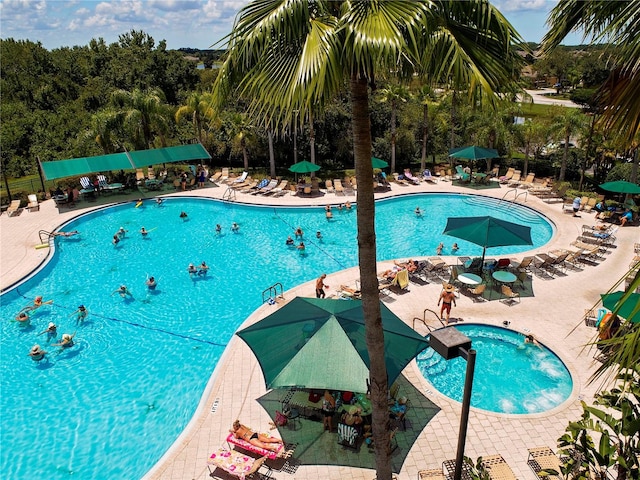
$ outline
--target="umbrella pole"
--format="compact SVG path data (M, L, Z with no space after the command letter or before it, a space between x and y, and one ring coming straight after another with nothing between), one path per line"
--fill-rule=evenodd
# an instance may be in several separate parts
M484 266L484 262L486 250L486 247L483 247L483 250L481 262L481 272Z

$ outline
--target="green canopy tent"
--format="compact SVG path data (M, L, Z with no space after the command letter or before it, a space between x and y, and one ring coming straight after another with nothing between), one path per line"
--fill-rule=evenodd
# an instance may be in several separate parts
M211 159L211 157L201 144L188 144L178 146L147 150L126 152L90 157L42 162L40 163L45 177L48 180L94 173L146 167L151 165L164 163L185 162L207 159Z
M366 393L369 374L369 358L366 346L364 318L360 299L351 301L297 297L269 316L237 333L253 351L263 371L267 388L294 387L340 390ZM405 367L414 357L428 346L427 340L409 327L381 303L382 324L385 338L385 356L390 386Z
M478 217L449 217L443 234L462 239L483 247L482 260L483 264L487 248L500 246L521 245L532 245L531 234L531 228L526 226L489 216L482 216Z

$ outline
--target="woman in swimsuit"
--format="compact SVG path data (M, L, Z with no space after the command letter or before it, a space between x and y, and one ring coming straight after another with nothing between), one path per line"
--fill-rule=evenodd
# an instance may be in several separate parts
M241 424L237 419L233 425L233 429L229 431L233 433L236 438L244 440L257 447L272 451L276 451L279 449L279 445L283 443L282 440L274 437L270 437L261 433L258 433Z

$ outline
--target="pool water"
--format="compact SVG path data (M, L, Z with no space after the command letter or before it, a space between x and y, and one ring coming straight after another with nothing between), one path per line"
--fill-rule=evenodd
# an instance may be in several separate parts
M541 345L525 344L523 334L507 329L484 325L469 324L454 327L472 339L472 346L477 352L474 380L472 389L471 406L494 412L513 414L531 414L547 411L561 404L570 396L573 386L570 373L562 362L552 351ZM438 390L445 395L457 401L462 401L466 368L466 361L460 357L447 361L429 347L417 357L417 364L424 377Z
M235 330L262 302L262 291L279 281L286 290L317 277L322 271L328 274L357 264L356 211L334 211L334 220L326 221L323 207L305 208L256 207L209 200L168 198L160 208L151 202L138 209L131 203L93 212L64 225L64 230L80 230L80 237L57 238L54 257L35 275L0 298L2 346L0 350L2 393L0 397L2 442L0 470L5 478L67 478L72 474L79 478L140 478L159 460L191 419L212 372ZM547 243L553 234L553 227L542 217L526 207L513 206L500 211L496 200L466 195L433 195L425 194L382 201L377 203L376 220L379 260L433 254L440 240L445 242L445 254L456 239L441 236L448 216L493 215L531 225L534 246L490 249L492 255L521 252ZM61 352L40 334L51 320L58 325L58 335L75 332L75 347ZM55 303L41 308L32 316L30 328L19 328L13 317L38 294ZM305 232L306 251L302 256L297 249L285 246L285 239L299 225ZM206 277L189 277L187 266L205 261L212 267ZM36 364L26 354L36 342L49 352L48 359ZM481 248L458 240L460 256L481 254ZM90 314L81 326L70 316L83 303ZM111 239L121 225L129 232L115 248ZM113 293L122 283L128 286L133 296L125 299ZM156 277L159 287L150 293L144 284L148 274ZM232 233L229 226L235 221L240 225L239 233ZM150 233L144 240L138 232L143 225ZM426 214L420 219L413 212L418 205ZM224 226L221 236L214 232L216 222ZM186 221L180 218L180 211L189 213ZM324 239L314 237L319 229Z

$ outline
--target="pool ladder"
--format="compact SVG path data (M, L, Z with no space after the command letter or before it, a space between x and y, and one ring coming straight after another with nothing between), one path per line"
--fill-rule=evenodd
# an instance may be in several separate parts
M236 200L236 190L228 186L222 197L223 202L224 201L229 201Z
M282 283L278 282L264 290L262 293L262 302L263 304L268 301L276 303L278 299L284 299Z
M40 240L41 244L43 244L48 243L51 238L55 237L55 234L51 232L43 230L40 230L38 233ZM43 236L45 237L43 240Z
M446 326L439 315L433 310L427 308L423 312L423 318L418 317L414 317L413 322L413 329L415 330L416 321L422 323L428 330L430 332L438 328L432 326L427 323L427 312L430 312L440 323L444 327Z
M503 196L499 202L500 204L506 198L508 194L512 192L515 193L514 199L513 202L516 202L519 196L523 195L525 196L524 201L526 203L528 195L528 191L525 190L525 191L518 193L518 190L514 188L507 191ZM513 203L508 207L509 209L510 207Z

